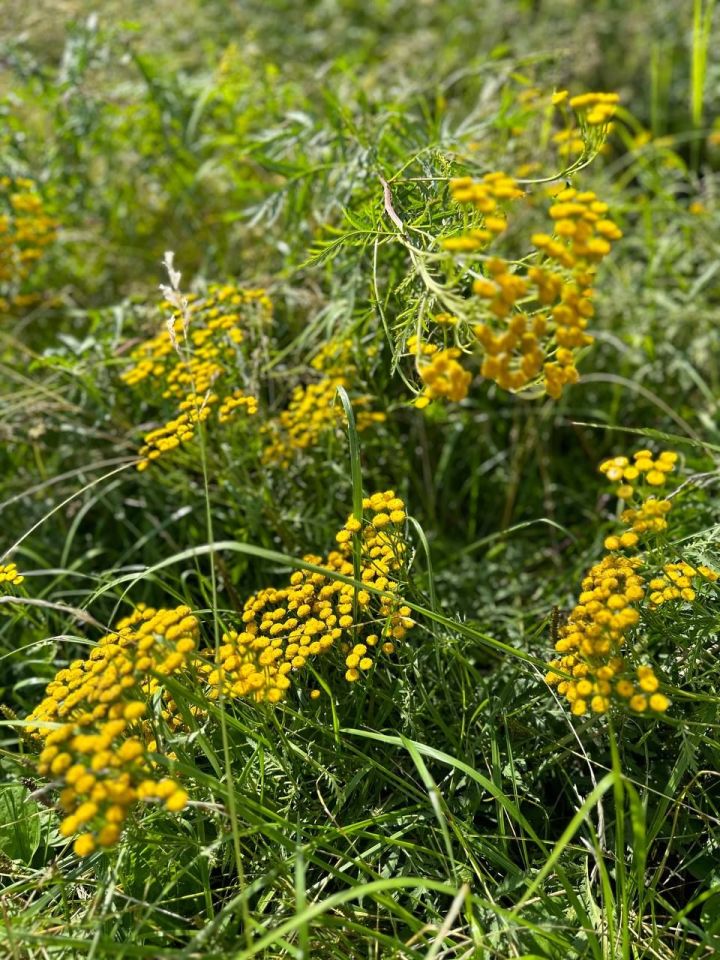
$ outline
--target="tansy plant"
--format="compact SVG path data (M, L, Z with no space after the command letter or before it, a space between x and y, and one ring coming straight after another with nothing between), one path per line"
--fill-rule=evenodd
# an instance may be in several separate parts
M261 374L269 347L276 347L272 318L272 303L266 291L227 285L212 286L205 295L187 294L184 308L173 310L158 332L134 348L130 356L132 364L120 377L153 407L172 407L173 413L165 422L144 434L136 469L144 471L161 458L165 459L198 440L199 425L250 432L248 418L257 418L268 378ZM350 389L356 384L358 371L353 359L354 344L350 338L325 343L312 360L307 371L310 382L295 385L286 406L274 415L263 405L260 428L255 431L262 443L261 459L264 464L286 467L299 452L313 449L327 432L343 422L336 400L338 386ZM352 398L358 432L386 419L384 412L371 409L372 397L358 393ZM168 311L173 305L165 301L160 308Z
M48 213L36 183L28 178L2 176L0 180L0 313L29 306L39 300L41 295L27 287L32 273L57 234L58 224Z
M605 713L614 708L640 714L645 712L664 713L670 706L670 699L663 691L654 666L646 661L654 651L645 648L646 617L663 604L674 604L679 614L718 579L718 573L704 565L693 565L681 557L667 558L674 549L665 538L673 500L659 496L677 468L678 454L667 450L654 457L651 451L643 448L630 459L622 455L602 462L599 469L615 486L616 495L632 505L621 511L619 520L624 529L605 538L606 555L586 573L578 600L558 634L554 650L561 655L552 661L545 680L566 699L574 716Z
M406 564L405 505L392 489L363 499L363 517L351 515L336 536L336 548L323 557L309 554L284 587L268 587L249 597L238 615L237 629L226 629L217 648L200 648L200 622L187 606L156 609L140 605L94 645L89 655L61 669L47 687L44 698L25 720L27 737L38 746L37 773L58 788L64 817L59 833L74 838L74 850L80 857L115 844L133 809L144 803L161 804L172 814L184 809L189 794L167 767L173 768L172 736L188 731L187 715L203 721L208 713L199 703L243 698L255 702L279 703L308 672L317 677L320 658L335 660L349 684L371 676L380 655L389 656L415 623L402 595ZM193 703L185 717L165 684L170 677L184 680L193 693ZM309 697L318 699L321 688L313 685Z
M80 857L91 853L98 846L113 846L133 806L142 801L162 801L169 811L180 811L187 801L187 793L154 761L154 754L164 752L158 714L166 698L164 679L187 668L197 642L199 623L187 607L160 610L138 606L132 615L120 621L114 630L96 643L87 658L75 660L59 671L46 690L44 699L27 718L26 731L42 748L37 760L37 772L60 788L60 805L66 814L59 828L63 836L75 835L74 850Z
M412 356L423 388L415 404L422 407L438 398L458 402L466 397L476 371L505 390L560 398L564 387L579 379L576 363L580 352L594 341L587 328L594 313L592 288L598 264L611 252L612 243L623 235L610 216L608 205L593 192L557 182L548 187L524 183L505 171L492 171L478 179L467 175L450 179L450 197L463 211L463 232L438 237L440 251L423 255L410 247L416 269L428 289L414 334L405 342L405 352ZM605 140L618 100L617 94L590 93L568 98L564 91L553 99L554 107L568 103L579 125L578 134L585 149L583 160L592 160ZM518 206L545 212L546 223L522 237L512 230L514 213ZM499 246L505 233L511 235L514 254L502 254ZM576 162L563 172L564 179L585 164ZM436 314L426 309L425 304L436 304ZM442 281L430 273L435 266Z
M250 416L258 412L257 397L248 393L246 383L249 378L248 352L242 349L249 334L255 340L260 330L271 322L271 303L265 292L225 285L211 287L206 296L186 295L184 311L175 310L158 334L142 342L131 353L132 365L121 376L127 385L143 392L146 399L156 405L164 403L174 406L174 413L166 422L146 433L139 451L138 470L144 471L155 461L196 439L197 427L211 418L222 426L239 414ZM167 301L161 306L168 310L172 305Z
M487 174L479 183L464 177L451 182L451 194L457 202L468 205L480 215L481 227L473 227L462 235L441 240L442 248L454 254L461 254L468 275L472 278L472 295L454 315L441 314L421 341L417 337L407 345L416 355L417 368L424 387L419 406L441 397L457 401L467 396L472 376L458 360L464 354L467 363L480 356L479 374L506 390L519 391L541 385L544 392L557 400L565 386L579 380L576 362L580 350L594 342L586 327L594 314L592 285L597 265L611 251L611 243L623 235L608 215L608 206L593 193L569 187L556 191L547 211L553 226L549 232L533 232L529 243L536 249L516 262L497 255L472 256L474 251L484 249L509 226L506 214L498 209L525 196L514 179L501 173ZM439 336L456 342L443 348L431 338Z

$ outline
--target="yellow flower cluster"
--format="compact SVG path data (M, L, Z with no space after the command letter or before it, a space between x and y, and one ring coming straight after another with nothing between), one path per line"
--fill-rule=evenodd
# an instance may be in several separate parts
M224 633L216 661L213 650L205 652L209 662L198 665L209 686L209 697L247 697L257 701L277 702L284 698L296 673L304 668L310 659L327 654L336 647L345 652L346 680L353 683L373 666L372 651L378 645L387 654L394 652L394 641L402 638L413 625L409 609L398 594L406 547L401 528L405 520L405 503L390 490L363 500L366 516L362 521L351 516L337 536L338 548L324 558L309 554L304 561L329 572L295 571L285 587L263 589L245 601L242 630ZM354 578L353 539L359 538L361 587L357 588L332 575Z
M630 525L630 529L626 531L618 537L610 536L604 541L606 549L613 550L636 546L641 535L648 533L659 533L666 529L668 525L666 515L670 510L672 505L670 501L649 498L636 509L630 509L623 512L621 516L622 521Z
M288 465L296 452L314 447L325 432L338 424L338 413L335 407L336 395L338 386L348 387L348 379L340 375L329 375L317 382L294 388L287 406L276 419L265 425L263 429L269 440L263 451L263 462Z
M529 267L526 279L510 272L509 264L499 258L491 258L486 265L492 279L475 280L474 292L489 301L489 310L498 319L505 318L506 326L498 333L487 323L476 324L474 332L485 356L480 372L504 389L519 390L534 382L542 371L544 389L551 397L558 398L564 386L578 381L579 377L575 364L575 350L593 342L593 338L584 332L589 318L593 313L589 289L578 288L578 279L589 279L577 274L574 281L566 282L560 274L539 266ZM516 309L517 300L536 300L536 306L528 310ZM555 360L546 359L555 350Z
M364 395L351 398L354 412L357 432L361 433L377 424L386 422L388 416L382 411L367 409L363 409L373 403L374 399L371 395Z
M642 534L663 531L667 526L665 516L670 509L670 501L658 500L651 496L644 500L638 509L623 512L620 520L633 526L619 535L606 538L604 547L611 552L590 569L582 584L582 592L565 625L559 630L555 650L561 656L551 661L545 680L569 701L573 714L580 716L588 712L603 713L614 703L624 704L637 713L647 711L664 712L670 705L651 666L641 665L632 670L626 661L624 652L631 630L641 627L643 610L654 610L668 601L678 600L690 603L697 600L697 583L718 581L720 575L705 565L693 566L684 560L665 564L660 574L650 575L646 570L648 562L643 554L627 557L616 551L636 547ZM655 489L665 484L676 466L678 454L665 450L656 457L647 449L635 453L631 460L623 456L607 459L600 464L599 470L617 486L616 494L623 499L645 495L648 486Z
M644 449L633 454L633 464L624 455L603 461L598 468L610 481L619 483L616 492L618 497L627 500L633 496L634 490L633 484L646 484L652 487L662 487L667 481L668 475L674 471L678 458L678 454L672 451L662 451L654 461L652 451Z
M147 710L154 695L163 697L162 678L174 675L192 661L200 626L188 607L157 609L140 606L95 645L87 659L77 659L58 673L46 689L44 699L27 718L27 732L42 744L37 773L61 784L60 803L66 815L59 829L63 836L78 834L73 849L81 857L100 847L113 846L133 805L140 801L161 800L169 811L180 811L187 802L188 796L176 781L163 775L150 756L159 749Z
M416 406L421 407L425 406L433 400L443 398L455 402L463 400L467 395L472 379L472 374L464 369L457 359L462 354L458 348L453 347L442 350L438 349L434 351L429 362L421 363L418 368L419 374L425 385L423 393L416 402Z
M554 222L553 233L534 233L531 239L538 252L534 262L520 266L495 255L484 260L484 276L474 279L473 291L477 298L469 310L467 319L483 318L471 326L475 339L466 345L479 347L483 355L481 374L506 390L519 391L535 384L541 376L545 393L559 399L564 387L580 379L575 364L577 351L594 341L585 329L594 313L591 287L597 263L610 253L611 243L623 235L608 215L608 206L591 191L582 192L569 187L557 192L547 213ZM505 174L493 173L477 184L465 177L451 183L453 199L471 204L483 214L483 229L471 231L466 238L456 238L441 244L450 251L472 252L506 227L507 221L497 215L497 203L525 196L514 180ZM453 392L465 395L459 388Z
M640 621L639 603L645 598L646 588L644 579L638 571L642 564L642 559L610 554L592 567L582 583L582 592L565 625L561 626L555 649L562 656L549 662L550 669L545 678L570 704L573 715L581 716L589 712L605 714L613 702L625 704L635 712L653 711L664 712L670 705L669 699L658 691L659 683L651 666L644 665L637 667L634 678L623 656L627 635Z
M523 299L528 293L528 282L519 275L510 272L509 264L500 258L492 257L486 264L490 279L477 279L473 286L474 293L488 302L488 309L495 318L506 320L507 325L502 332L496 334L491 326L485 323L478 323L473 329L484 355L480 373L485 377L494 381L505 390L519 390L535 379L543 368L544 355L538 340L547 332L547 318L541 314L531 317L523 311L513 312L516 302Z
M668 528L667 514L671 511L672 503L667 499L659 499L653 494L657 489L666 485L676 468L679 455L673 451L663 451L655 458L650 450L644 449L634 453L631 461L622 455L601 462L599 469L612 483L619 483L615 491L618 497L628 501L637 495L641 500L638 506L621 512L620 520L630 528L621 534L608 536L604 542L605 548L612 551L635 547L643 535L661 533ZM715 582L719 575L705 565L694 567L685 560L664 565L663 572L649 581L649 608L657 607L668 601L679 599L690 603L697 598L696 582Z
M552 138L557 147L560 156L570 160L584 153L587 148L603 153L608 152L608 145L605 140L613 125L611 121L615 114L619 100L618 93L585 93L570 98L567 89L553 94L552 103L555 107L567 101L576 115L577 123L555 133Z
M614 116L620 99L618 93L596 92L588 92L570 98L569 105L579 116L581 120L591 126L597 127L606 125Z
M198 651L199 623L188 607L155 609L140 605L96 644L85 659L78 659L59 671L47 687L42 701L24 721L27 735L40 746L36 770L60 789L60 804L65 814L59 833L68 837L75 835L74 850L79 857L116 843L132 809L140 802L161 802L169 812L181 811L188 802L187 792L157 764L163 731L186 729L178 707L164 687L165 679L181 672L206 685L205 694L211 701L222 695L276 703L284 697L294 677L311 658L336 650L344 662L345 679L352 683L372 669L376 652L390 653L413 625L410 608L400 596L407 545L404 537L405 505L392 489L363 499L363 518L349 517L336 537L337 545L325 558L309 555L304 560L325 572L304 570L293 573L286 587L263 589L244 603L242 630L225 632L218 650Z
M238 390L223 400L218 410L218 423L224 423L231 419L237 409L244 407L249 415L257 414L258 406L256 398L251 396L245 396L242 392Z
M593 191L578 191L574 188L566 188L554 197L555 201L549 208L549 215L555 221L554 234L563 239L559 241L545 234L534 234L531 241L551 258L556 260L565 268L575 268L580 261L598 262L610 253L611 242L621 238L622 233L613 221L607 217L608 205L598 199Z
M138 471L143 471L149 467L151 463L165 453L169 452L194 439L197 424L205 422L211 414L213 405L219 402L218 394L209 393L204 398L192 393L180 405L182 412L175 418L144 435L143 443L137 452L141 458L137 465ZM218 416L219 422L225 421Z
M677 463L678 455L672 451L663 451L655 460L650 450L643 449L634 453L632 463L623 455L601 462L599 469L611 482L618 483L616 490L617 496L627 501L636 496L645 497L639 505L623 511L621 519L629 528L619 536L612 535L606 538L604 545L609 550L635 547L642 535L659 533L667 529L666 515L672 508L671 500L657 498L653 495L647 496L650 489L656 490L666 484Z
M609 154L612 150L606 139L607 135L612 131L614 124L611 122L600 128L594 127L586 128L585 132L579 127L574 125L553 134L552 141L555 145L559 157L571 163L588 150L604 155Z
M497 211L498 202L517 199L525 195L517 183L510 175L500 171L496 171L486 174L479 183L470 177L456 178L451 181L451 192L453 197L457 202L470 203L479 211L484 214L491 214Z
M483 228L472 230L462 236L441 240L441 246L451 252L473 252L485 245L495 236L506 230L507 220L502 210L498 210L498 204L523 197L524 193L512 177L499 171L486 174L481 181L475 181L470 177L455 178L450 182L451 197L457 202L470 204L483 215Z
M283 466L288 466L296 453L316 446L323 434L342 423L342 413L336 401L337 388L341 386L349 390L357 371L351 360L353 348L352 340L331 341L323 347L310 364L323 376L317 382L296 386L293 390L287 407L275 418L263 426L263 433L267 439L262 461ZM383 412L364 409L373 398L364 396L353 398L353 407L360 407L356 419L357 430L361 432L376 423L385 422L386 416Z
M3 565L0 565L0 584L7 583L11 585L19 585L25 580L24 576L18 571L15 562Z
M19 292L18 287L28 276L42 256L45 249L57 236L57 222L48 215L34 181L26 178L11 178L3 175L0 179L0 284L6 285L7 298L0 300L0 311L13 306L23 306L37 298L33 295Z
M236 385L244 366L244 359L240 351L250 319L250 310L256 310L252 319L265 325L271 315L271 303L264 290L246 290L228 285L211 287L205 297L187 295L189 320L177 314L171 319L170 328L165 324L159 334L146 340L131 353L133 365L120 376L127 385L134 386L149 381L158 386L161 398L177 402L177 414L162 425L145 435L137 466L140 471L147 469L154 460L195 438L197 424L206 421L216 408L218 422L227 423L232 413L241 408L250 416L259 409L255 397L245 395Z
M580 121L592 126L602 126L607 124L615 114L620 99L618 93L598 92L589 92L569 97L568 90L560 90L552 95L552 105L556 106L568 102L570 107L577 114Z
M719 576L716 572L704 565L694 567L685 561L663 565L663 574L650 580L648 585L650 590L649 599L651 608L656 608L669 601L680 599L687 602L692 602L698 597L695 587L697 581L717 582Z

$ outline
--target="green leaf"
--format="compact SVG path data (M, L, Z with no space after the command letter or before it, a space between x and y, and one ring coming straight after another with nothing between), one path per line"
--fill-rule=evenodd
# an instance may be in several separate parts
M29 791L18 783L0 789L0 849L8 858L29 864L40 843L40 827L39 810L37 804L29 800Z

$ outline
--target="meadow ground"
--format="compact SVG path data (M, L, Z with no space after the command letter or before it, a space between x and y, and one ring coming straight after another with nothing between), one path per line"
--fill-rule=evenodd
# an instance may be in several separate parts
M399 960L704 960L720 953L719 540L720 427L720 21L712 0L633 2L358 0L312 2L5 0L0 32L0 956L14 959Z

